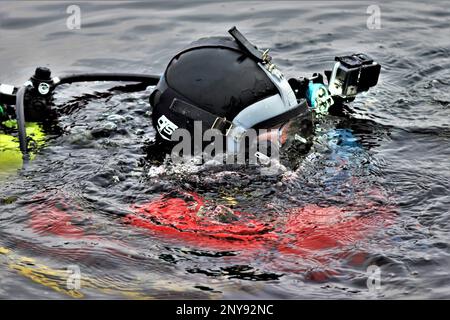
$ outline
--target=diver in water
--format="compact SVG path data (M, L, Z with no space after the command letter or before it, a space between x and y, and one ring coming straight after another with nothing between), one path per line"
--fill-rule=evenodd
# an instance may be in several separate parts
M286 78L273 62L268 50L262 51L248 41L236 28L231 28L229 37L210 37L195 41L172 58L162 76L123 74L86 74L52 78L49 69L38 68L34 76L20 88L8 85L0 85L0 132L0 159L6 159L7 152L14 148L16 160L21 165L22 152L26 162L42 145L44 128L38 124L35 131L30 130L30 123L54 123L60 112L52 107L52 94L59 84L90 81L125 81L155 87L149 98L152 109L152 123L156 133L155 140L146 147L150 163L159 163L167 158L174 159L177 154L185 157L209 154L215 156L223 153L234 157L244 150L246 162L253 156L263 165L271 161L274 155L280 155L281 160L295 168L300 158L309 152L312 145L316 122L330 114L344 114L345 103L353 101L358 93L366 91L377 84L381 66L363 53L337 57L333 69L309 78ZM367 226L383 225L377 217L369 216L359 219L348 220L348 210L337 207L319 207L312 204L301 208L294 208L272 224L257 220L254 216L215 203L191 191L177 190L152 201L133 206L124 218L124 222L170 236L179 236L183 240L219 248L246 248L250 244L257 245L276 242L282 250L301 252L295 248L322 249L342 239L358 239L368 232ZM65 208L64 201L72 205L73 200L47 200L44 193L42 202L55 201L49 205L30 207L32 227L38 232L52 232L62 236L82 236L84 231L71 225L72 217ZM324 225L327 216L332 223L321 227L327 230L319 237L311 231L311 225ZM369 203L361 196L353 205L365 209ZM282 235L295 239L294 244Z
M380 71L380 65L364 54L337 57L333 70L325 71L325 76L318 73L309 78L287 79L273 62L268 50L262 51L248 41L234 26L229 32L232 37L215 37L203 38L192 43L172 58L162 76L122 74L90 74L51 78L51 72L46 68L38 68L34 76L20 88L2 84L0 88L0 117L3 132L8 134L14 131L18 133L21 151L26 155L40 144L27 132L26 122L50 123L58 118L58 111L52 108L52 93L60 84L87 81L127 81L156 86L150 96L150 103L152 107L152 124L157 132L154 143L147 147L151 160L162 159L169 155L194 156L208 151L213 156L220 154L234 155L245 152L245 159L256 159L261 163L267 163L271 156L281 154L283 159L292 160L307 152L311 146L315 120L330 113L342 113L346 102L352 101L356 95L376 85ZM11 125L9 119L17 119L17 124Z
M214 155L224 151L228 156L245 153L245 160L257 159L263 164L272 156L281 155L292 167L299 156L306 154L311 146L315 119L330 113L342 113L345 102L353 100L357 93L367 90L377 83L380 66L364 54L340 57L336 58L337 63L332 71L326 72L329 86L325 86L324 77L320 74L314 74L311 78L287 79L273 62L268 50L260 51L245 38L235 27L229 31L232 37L214 37L204 38L194 42L174 56L150 97L150 103L153 108L152 123L157 132L155 143L149 149L149 153L154 157L172 152L172 156L176 156L180 149L174 146L181 140L188 140L180 152L184 155L196 156L212 144L218 148L209 149Z

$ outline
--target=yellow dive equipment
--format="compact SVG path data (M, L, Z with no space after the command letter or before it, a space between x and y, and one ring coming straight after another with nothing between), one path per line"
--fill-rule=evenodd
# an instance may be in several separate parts
M19 146L19 140L17 137L7 134L0 129L0 180L16 172L23 167L23 156ZM34 142L35 147L33 152L30 152L30 160L34 158L36 150L43 146L45 142L45 134L41 125L35 122L26 123L26 128L27 136L31 138ZM8 120L1 123L0 128L5 128L14 130L17 129L17 122L14 120Z

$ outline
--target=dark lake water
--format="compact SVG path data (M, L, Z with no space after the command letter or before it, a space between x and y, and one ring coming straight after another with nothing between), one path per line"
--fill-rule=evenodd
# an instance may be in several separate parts
M379 85L350 105L355 113L352 119L331 118L322 123L312 150L296 170L287 169L278 176L269 178L248 170L221 170L188 166L150 165L145 159L144 144L156 134L150 124L148 97L151 89L139 92L107 91L112 85L101 83L72 85L57 90L56 103L60 108L72 106L74 111L59 119L63 134L50 136L32 161L19 172L0 172L0 298L118 298L293 299L450 298L450 230L449 217L450 195L450 7L447 1L424 3L380 3L381 29L372 29L367 26L369 2L343 1L315 2L300 1L206 2L158 2L102 1L73 3L81 8L81 30L69 30L66 25L68 2L2 1L0 8L0 83L22 84L39 65L50 67L55 75L82 72L126 72L160 74L178 49L201 37L225 34L234 24L259 47L269 47L277 64L289 76L305 76L330 68L336 55L363 52L372 56L383 66ZM275 223L292 221L294 230L276 233L277 240L263 241L252 239L237 247L232 240L193 242L178 234L170 236L131 226L123 221L135 203L142 204L173 190L195 192L207 199L211 205L223 205L252 215L256 221ZM67 285L67 268L82 272L81 288L72 290ZM374 291L366 284L372 267L379 268L381 287ZM352 133L352 144L345 144L345 133ZM54 223L64 232L51 232ZM297 230L313 232L307 235L296 234ZM194 236L209 238L199 230ZM61 214L53 217L55 207Z

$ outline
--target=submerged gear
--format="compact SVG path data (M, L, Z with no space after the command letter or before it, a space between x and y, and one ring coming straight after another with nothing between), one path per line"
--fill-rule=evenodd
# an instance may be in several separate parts
M234 210L228 206L219 205L214 201L205 199L197 194L180 191L164 195L152 201L134 206L129 214L124 217L124 222L140 228L146 229L169 239L208 249L250 251L264 247L275 247L279 253L294 254L307 257L311 254L317 255L323 250L351 245L371 233L389 224L393 217L391 208L361 196L351 206L345 207L334 206L326 207L320 207L316 205L309 205L289 209L275 221L261 221L255 218L255 214ZM377 209L378 215L361 214Z
M23 158L19 146L19 142L17 138L12 135L10 135L8 131L17 130L17 125L16 121L10 120L0 124L0 128L3 127L5 132L0 131L0 179L13 173L22 168L23 162ZM37 123L30 122L26 124L26 131L27 135L34 145L33 151L30 155L30 159L35 158L35 150L43 146L45 142L45 134L42 126Z

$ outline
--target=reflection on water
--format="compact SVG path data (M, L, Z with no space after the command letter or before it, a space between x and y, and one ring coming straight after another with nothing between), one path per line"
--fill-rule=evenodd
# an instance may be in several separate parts
M56 106L65 113L59 124L64 134L48 134L46 144L37 149L35 158L16 174L22 160L15 152L15 140L0 134L0 280L0 297L9 298L257 298L357 298L448 297L449 233L448 217L449 193L449 73L448 6L444 2L410 7L407 3L381 4L382 29L370 30L366 25L368 4L349 2L253 2L249 3L103 2L81 2L82 29L68 30L65 23L65 2L4 2L0 10L1 57L6 63L0 76L0 83L22 83L38 65L49 65L56 75L75 72L118 71L161 73L170 57L179 48L202 36L223 35L235 24L259 46L271 48L276 62L289 76L307 75L329 68L335 55L366 51L384 66L379 85L352 104L353 119L333 117L320 122L313 148L295 171L287 168L275 176L260 175L258 170L228 167L173 166L147 163L143 146L155 135L150 123L149 91L109 90L110 85L98 83L60 87L56 95ZM381 267L382 289L376 293L368 292L366 271L371 264ZM73 265L80 269L80 289L67 286Z

